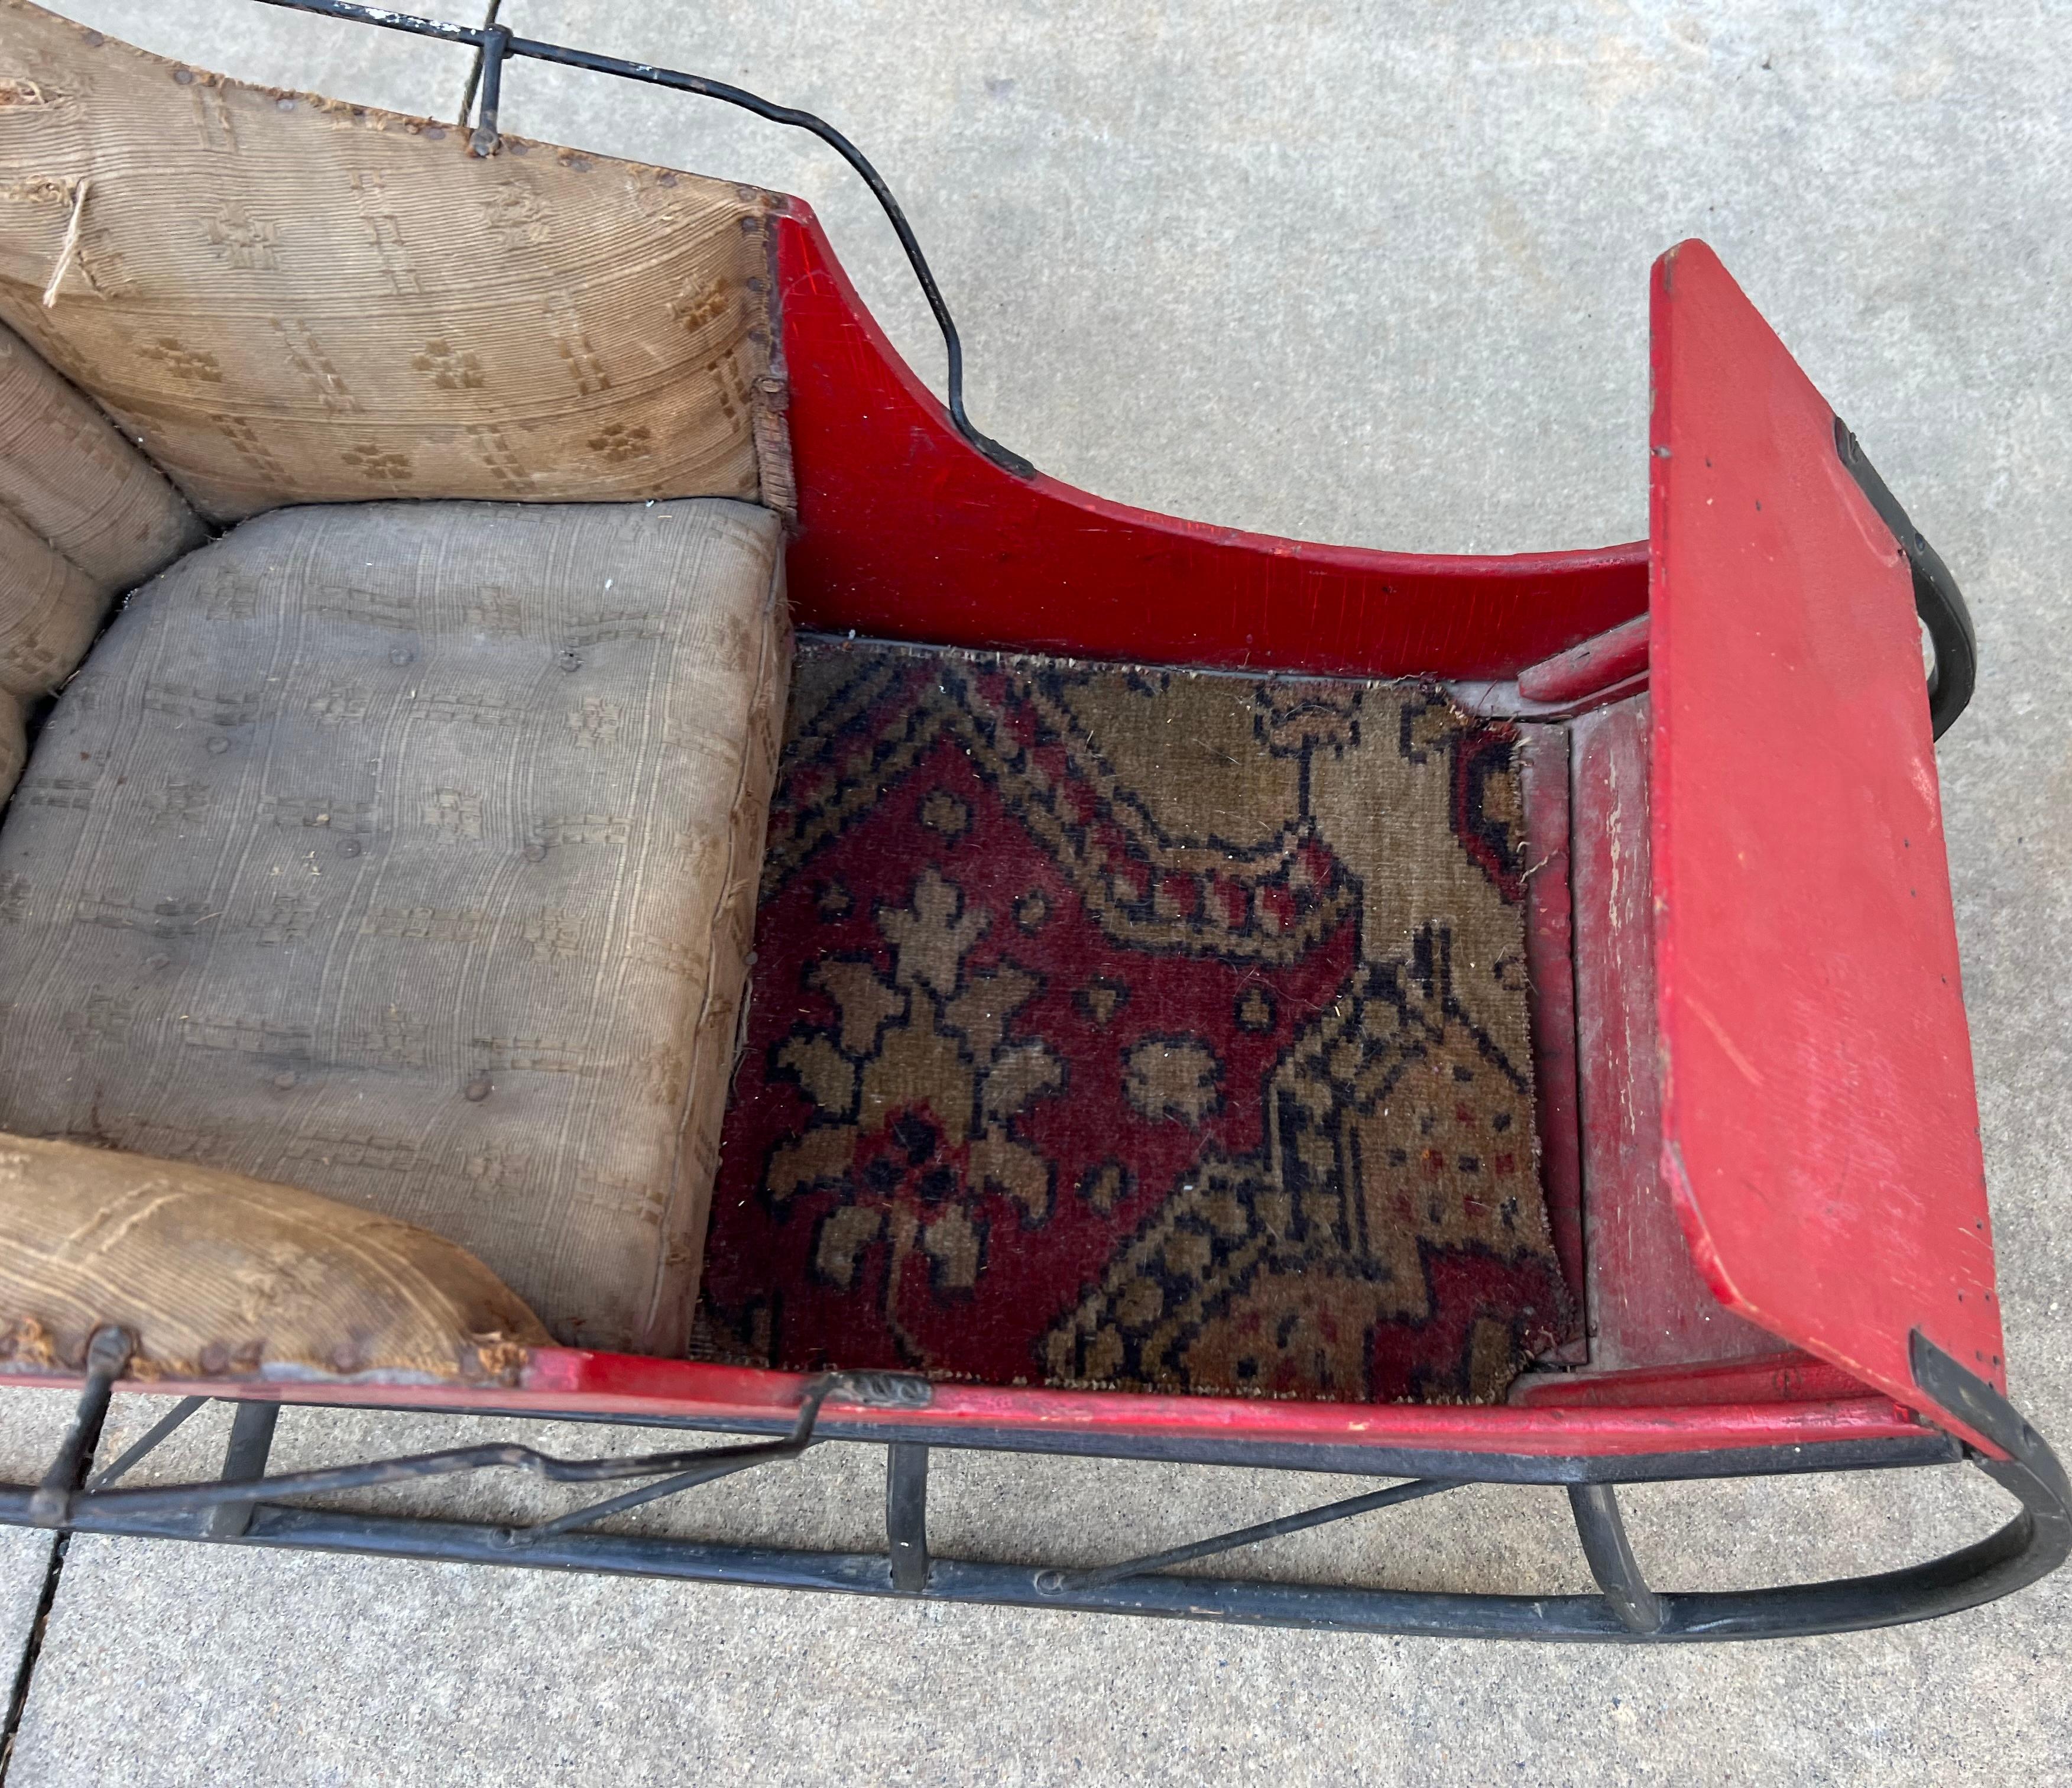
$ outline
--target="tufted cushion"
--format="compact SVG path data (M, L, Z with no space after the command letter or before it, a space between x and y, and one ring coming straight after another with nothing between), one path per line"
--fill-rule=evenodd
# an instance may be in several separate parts
M275 511L189 556L131 599L56 707L0 834L0 1128L136 1151L306 1188L427 1228L473 1251L567 1342L651 1352L680 1352L687 1335L739 1005L788 656L777 517L741 503L708 498L642 505L380 505Z

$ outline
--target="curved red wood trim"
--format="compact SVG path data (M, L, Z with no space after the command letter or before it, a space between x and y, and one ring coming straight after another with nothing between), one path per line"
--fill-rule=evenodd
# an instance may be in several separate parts
M1741 1400L1630 1407L1374 1405L937 1383L927 1409L883 1411L829 1400L828 1412L883 1426L1265 1444L1316 1444L1545 1457L1615 1456L1805 1445L1831 1441L1918 1437L1925 1431L1906 1410L1881 1395L1836 1395L1844 1383L1838 1374L1832 1382L1797 1387L1807 1400L1775 1400L1786 1388L1746 1378L1737 1386ZM808 1374L555 1347L532 1350L516 1386L332 1378L304 1374L125 1382L118 1388L162 1395L288 1399L299 1404L701 1419L721 1423L793 1415L808 1382ZM76 1389L76 1374L0 1372L0 1386Z
M1578 1408L1338 1403L939 1383L927 1410L860 1411L873 1423L1089 1435L1428 1448L1537 1456L1604 1456L1807 1444L1827 1440L1915 1437L1923 1430L1906 1410L1873 1394L1803 1401L1748 1400L1692 1406ZM787 1415L796 1408L807 1380L802 1374L690 1362L549 1348L532 1353L518 1393L471 1393L475 1406L577 1409L592 1413L732 1418ZM365 1399L412 1403L420 1399L395 1386ZM296 1386L294 1395L313 1401L330 1393L314 1386Z
M987 460L955 431L946 411L899 357L854 292L809 208L791 199L774 221L791 441L800 529L787 562L791 597L800 626L956 645L1036 650L1113 660L1386 677L1420 674L1498 679L1626 621L1646 609L1646 543L1564 553L1475 557L1402 554L1298 542L1158 515L1093 496L1043 475L1025 480Z

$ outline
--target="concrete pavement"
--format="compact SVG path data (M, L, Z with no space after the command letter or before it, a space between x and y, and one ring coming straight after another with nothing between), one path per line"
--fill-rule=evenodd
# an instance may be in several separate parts
M2072 938L2072 603L2057 562L2072 536L2072 380L2064 304L2072 263L2071 14L2020 5L1318 4L1294 0L655 4L504 0L518 31L701 71L820 112L854 136L901 192L967 332L974 418L1052 473L1128 501L1279 533L1427 550L1519 550L1634 538L1645 532L1646 266L1680 237L1710 240L1856 431L1967 587L1980 629L1980 692L1941 756L2015 1394L2045 1432L2072 1445L2071 1002L2063 966ZM885 1604L80 1539L68 1548L6 1780L11 1784L393 1782L970 1781L1886 1783L2058 1779L2072 1753L2064 1679L2072 1577L1936 1625L1817 1642L1648 1654L1357 1639ZM1955 1473L1640 1489L1628 1498L1638 1547L1659 1581L1742 1582L1893 1563L1984 1529L2000 1499ZM808 197L894 339L931 379L940 351L870 199L824 148L725 109L528 64L510 72L504 117L510 130L775 185ZM1034 1555L1055 1534L1092 1559L1296 1506L1325 1487L1234 1472L977 1459L938 1464L938 1545ZM225 0L68 0L74 17L232 74L451 117L465 68L456 51ZM1559 1494L1488 1489L1278 1544L1256 1568L1478 1586L1581 1586ZM697 1532L868 1543L881 1490L874 1456L831 1447L771 1484L656 1517ZM282 1463L425 1444L491 1424L298 1413L282 1423ZM46 1574L39 1536L0 1545L0 1655L19 1656ZM18 1399L0 1408L10 1472L46 1453L57 1419ZM476 1508L525 1492L475 1485L442 1493Z

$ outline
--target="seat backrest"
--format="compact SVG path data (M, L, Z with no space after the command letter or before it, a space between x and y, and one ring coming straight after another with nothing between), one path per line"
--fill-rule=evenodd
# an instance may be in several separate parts
M23 704L55 688L77 668L115 595L142 581L206 538L203 525L171 485L97 409L9 331L0 328L0 799L5 799L20 773L25 752Z
M0 2L0 316L111 414L208 521L221 524L284 505L406 497L569 501L714 496L757 499L785 485L766 461L783 450L767 390L772 335L766 218L776 200L755 189L505 137L493 156L475 156L462 130L320 97L250 87L127 47L19 0Z
M0 502L21 523L104 590L125 590L141 583L206 538L206 531L180 496L94 405L51 369L10 331L0 328Z

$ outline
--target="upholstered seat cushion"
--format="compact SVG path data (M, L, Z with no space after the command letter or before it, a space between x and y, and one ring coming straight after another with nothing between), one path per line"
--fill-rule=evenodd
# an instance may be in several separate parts
M669 1353L685 1344L736 1027L788 657L777 517L742 503L707 498L643 505L390 504L274 511L188 556L132 598L58 701L0 834L0 1129L130 1150L303 1187L426 1228L472 1250L568 1343Z

